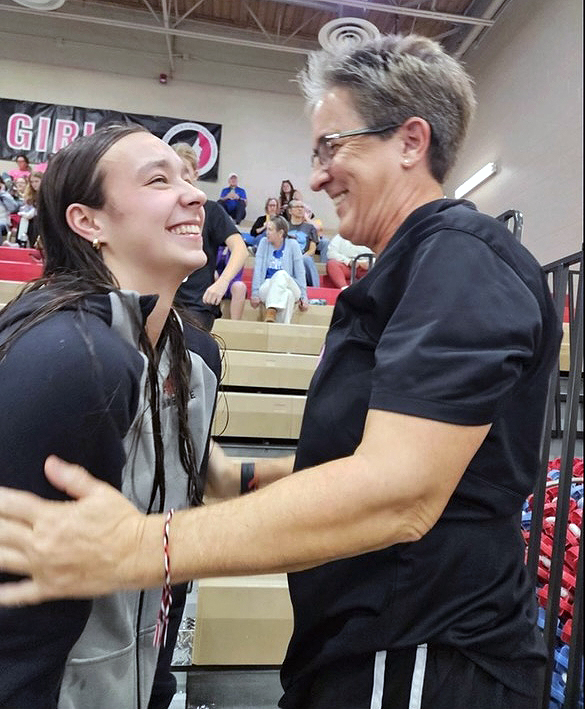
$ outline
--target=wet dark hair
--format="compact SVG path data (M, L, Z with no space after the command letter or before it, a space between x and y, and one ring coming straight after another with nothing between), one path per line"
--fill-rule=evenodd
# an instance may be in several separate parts
M106 197L103 187L105 173L99 161L111 147L124 137L148 130L136 124L111 124L97 130L94 134L77 139L61 150L52 158L42 179L38 197L38 224L45 257L44 271L42 277L28 284L17 298L6 306L8 308L25 294L50 286L46 291L51 296L30 315L22 319L19 325L0 346L0 360L14 341L37 324L62 309L74 307L83 322L82 302L87 296L119 290L119 283L104 262L100 252L95 250L89 242L73 231L67 223L66 212L69 205L78 203L97 209L105 207ZM189 384L191 365L178 315L171 309L155 350L148 337L143 322L136 317L140 348L148 359L148 396L151 410L155 456L155 468L149 510L159 492L159 512L164 509L165 486L164 456L160 415L160 396L157 373L160 356L167 341L170 349L170 376L175 392L179 426L179 455L187 475L189 500L193 504L202 503L203 481L197 468L194 443L188 427Z

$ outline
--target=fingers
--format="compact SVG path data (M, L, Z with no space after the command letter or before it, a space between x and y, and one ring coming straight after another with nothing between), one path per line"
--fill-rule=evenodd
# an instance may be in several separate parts
M0 571L6 573L23 576L28 576L30 573L30 564L28 559L20 550L2 547L0 550ZM5 586L0 583L0 590Z
M34 581L27 579L20 582L0 584L0 606L21 606L35 604L48 600L39 590L37 585Z
M29 492L0 487L0 521L4 524L6 520L17 520L22 523L26 523L28 526L32 525L37 517L44 502L41 498Z
M97 491L104 483L93 477L90 473L80 466L68 463L51 454L45 461L45 473L47 478L54 487L65 492L71 497L75 499L85 497Z

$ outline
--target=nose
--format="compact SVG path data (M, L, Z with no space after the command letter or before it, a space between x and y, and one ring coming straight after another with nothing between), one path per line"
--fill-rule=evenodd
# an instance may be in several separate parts
M185 186L183 194L183 199L185 204L189 205L193 205L202 206L206 203L207 197L205 193L197 187L186 181L184 181Z
M325 184L327 183L330 178L330 176L327 168L319 164L315 167L312 167L311 174L309 180L309 184L312 191L317 192L323 189Z

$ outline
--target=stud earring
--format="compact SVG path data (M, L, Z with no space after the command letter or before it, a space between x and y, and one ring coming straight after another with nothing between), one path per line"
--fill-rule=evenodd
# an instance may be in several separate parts
M409 166L411 164L411 160L407 158L404 158L403 161L403 165L405 166Z
M94 250L99 252L101 248L101 244L98 238L96 237L92 242L92 246Z

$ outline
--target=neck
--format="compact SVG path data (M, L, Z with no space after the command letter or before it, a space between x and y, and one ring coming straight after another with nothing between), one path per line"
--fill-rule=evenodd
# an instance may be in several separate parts
M397 199L396 202L399 206L392 211L391 209L387 212L384 227L382 231L383 236L377 244L371 248L378 255L380 254L392 238L398 229L411 213L420 207L430 202L443 197L444 193L442 186L432 178L428 182L416 184L413 186L407 186L402 195L402 199Z
M298 225L303 223L305 219L301 218L295 218L291 216L290 223L293 225Z
M127 273L125 278L118 274L111 267L112 273L116 275L121 289L135 291L142 295L147 295L154 294L158 295L158 300L154 308L147 318L145 329L153 347L157 344L173 303L174 297L177 290L182 280L162 284L159 277L154 280L147 277L144 273L140 274L134 274L134 277Z
M146 332L153 347L155 347L160 337L163 328L169 315L173 300L174 293L169 298L169 294L161 293L153 310L148 317L146 323Z

